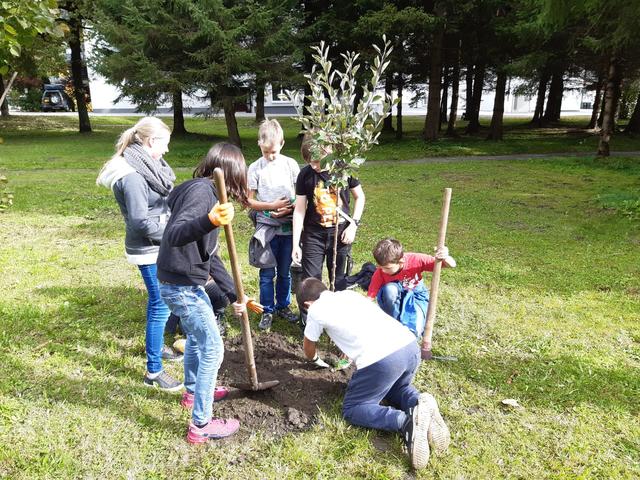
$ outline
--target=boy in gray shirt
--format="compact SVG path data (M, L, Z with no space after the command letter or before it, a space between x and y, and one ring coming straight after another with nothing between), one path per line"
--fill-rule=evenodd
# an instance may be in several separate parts
M292 246L292 225L293 199L295 199L295 184L300 169L295 160L280 153L284 143L284 134L278 120L265 120L260 126L258 143L263 155L248 167L249 206L257 212L256 219L256 231L252 240L253 245L265 250L267 254L258 257L252 255L252 265L259 267L260 301L264 308L259 328L263 330L270 330L274 313L292 323L297 322L297 317L289 308L291 300L291 278L290 273Z

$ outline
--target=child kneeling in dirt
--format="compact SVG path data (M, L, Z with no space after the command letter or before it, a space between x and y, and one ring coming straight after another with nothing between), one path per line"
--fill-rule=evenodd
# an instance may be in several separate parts
M429 461L429 442L437 454L447 449L450 441L449 431L439 412L436 400L428 393L419 393L412 384L420 359L420 351L412 334L405 328L360 294L352 291L330 292L320 280L310 277L302 282L297 293L298 306L307 310L307 323L305 329L303 346L305 355L311 362L322 365L316 350L316 344L324 330L342 352L355 361L357 369L348 383L343 405L343 417L354 425L402 433L413 468L424 468ZM379 405L384 399L390 406Z
M455 267L457 262L449 255L447 246L437 250L435 256L417 253L404 252L400 242L391 238L386 238L378 242L373 251L373 255L378 266L372 277L367 294L369 298L377 300L379 306L389 315L407 327L416 337L420 338L425 330L429 293L423 282L422 273L428 271L433 271L436 261L442 260L445 267Z

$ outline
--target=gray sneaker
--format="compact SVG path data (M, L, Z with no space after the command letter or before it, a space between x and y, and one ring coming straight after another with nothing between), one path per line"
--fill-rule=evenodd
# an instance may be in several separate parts
M271 327L273 321L273 317L271 313L263 313L260 321L258 325L259 329L265 331L269 330Z
M164 370L160 374L153 378L149 378L146 372L143 381L145 386L150 387L158 388L160 390L173 393L181 391L183 387L183 383L175 379L168 374Z
M276 311L276 314L280 317L284 319L288 322L294 324L298 322L298 316L292 312L290 308L286 307L284 308Z
M182 353L173 349L173 348L167 345L163 345L162 350L162 359L165 361L182 361L184 357Z

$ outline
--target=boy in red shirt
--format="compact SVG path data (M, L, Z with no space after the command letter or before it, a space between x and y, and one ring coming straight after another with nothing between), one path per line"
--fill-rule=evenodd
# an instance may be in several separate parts
M426 325L426 317L429 298L429 293L423 282L422 273L426 271L433 271L436 260L442 260L444 267L456 267L456 262L448 253L448 248L444 247L436 252L435 257L425 254L405 252L399 241L391 238L387 238L378 242L373 251L373 255L378 266L372 277L368 291L368 298L376 299L381 309L411 330L419 339L422 335Z

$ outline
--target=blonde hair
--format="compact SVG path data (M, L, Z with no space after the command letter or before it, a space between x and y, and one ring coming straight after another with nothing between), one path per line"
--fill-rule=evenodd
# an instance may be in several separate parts
M171 134L169 127L160 119L156 117L143 117L132 127L123 132L116 143L116 151L115 156L121 156L126 148L132 144L138 142L144 144L148 139L159 136L164 133Z
M284 133L282 127L276 119L272 119L268 120L264 120L260 125L258 135L259 137L258 144L264 146L280 146L284 141Z

